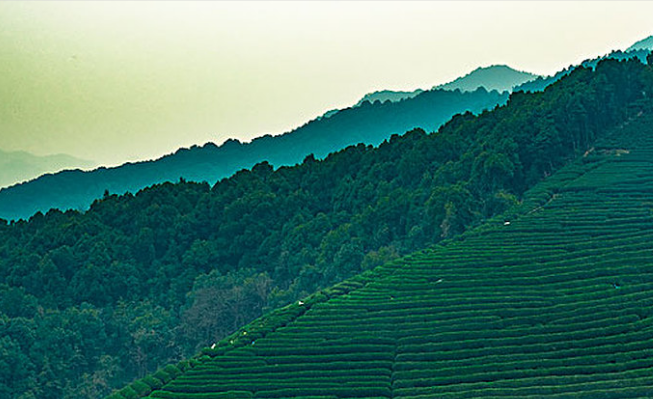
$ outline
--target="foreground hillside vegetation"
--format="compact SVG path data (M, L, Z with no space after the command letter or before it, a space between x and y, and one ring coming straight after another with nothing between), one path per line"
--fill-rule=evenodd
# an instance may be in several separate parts
M653 103L648 110L597 143L584 157L528 192L523 203L505 215L511 220L495 219L444 244L386 264L263 317L193 359L168 367L110 396L115 399L144 397L166 399L234 398L302 398L325 399L352 398L456 399L465 398L546 399L647 398L653 397L653 247Z
M153 186L134 195L107 195L86 213L50 211L20 222L0 224L0 363L0 398L96 398L125 383L197 352L201 346L212 344L267 311L366 270L379 274L401 255L451 237L518 204L525 191L590 149L597 139L640 114L653 91L653 70L640 62L606 60L593 69L580 68L539 94L513 93L507 105L481 115L460 114L433 135L417 129L374 148L362 145L347 148L320 161L309 156L300 166L275 169L265 162L213 185L182 182ZM344 355L342 361L380 360L392 363L392 352L371 350L370 355ZM421 288L412 292L409 274L402 282L386 280L399 293L418 296ZM378 345L399 348L396 334ZM386 396L387 388L354 396ZM421 320L419 312L412 316L399 312L396 317ZM386 367L379 367L385 381L392 382ZM269 395L296 396L278 392ZM473 291L471 282L462 285Z

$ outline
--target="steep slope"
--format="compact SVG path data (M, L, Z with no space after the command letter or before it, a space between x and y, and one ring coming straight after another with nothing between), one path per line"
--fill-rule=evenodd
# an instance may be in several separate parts
M0 188L5 187L36 178L45 173L54 173L64 169L81 168L90 168L96 165L94 162L80 159L67 155L63 154L44 156L38 156L25 152L20 151L12 152L0 151Z
M279 310L248 325L195 358L163 370L112 395L111 399L139 397L174 399L224 398L497 398L647 398L653 396L653 283L653 250L650 245L653 228L653 114L649 103L646 110L617 129L575 162L530 191L521 206L450 242L395 261Z
M480 67L462 77L458 78L451 82L437 86L434 88L449 90L473 91L479 87L483 87L487 90L496 90L500 92L507 91L511 91L514 87L535 79L540 76L530 73L516 70L506 65L494 65L486 67Z
M361 143L377 145L394 134L400 134L417 127L430 131L435 130L454 115L468 111L478 113L506 102L507 95L483 90L467 93L462 93L433 89L414 98L397 103L373 104L341 110L330 117L314 120L288 133L278 136L264 136L247 143L231 140L218 147L211 143L204 146L180 150L173 154L154 161L127 164L114 168L101 168L86 173L78 170L45 175L33 181L0 190L0 217L8 220L29 217L38 211L45 213L51 208L84 210L96 199L100 198L105 191L122 194L128 191L134 193L147 186L167 181L177 181L181 178L192 181L213 183L242 169L251 167L257 163L267 161L277 167L299 163L310 153L319 158L350 145Z

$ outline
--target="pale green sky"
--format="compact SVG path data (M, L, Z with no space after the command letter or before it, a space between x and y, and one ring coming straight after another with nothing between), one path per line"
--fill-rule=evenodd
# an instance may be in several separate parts
M513 2L374 2L370 1L348 2L45 2L0 2L0 150L26 150L39 155L64 153L109 164L161 156L178 148L213 141L219 143L230 137L248 139L268 133L283 133L329 110L351 105L368 92L383 89L413 90L447 82L480 66L501 63L534 73L550 74L573 63L625 47L653 33L653 2Z

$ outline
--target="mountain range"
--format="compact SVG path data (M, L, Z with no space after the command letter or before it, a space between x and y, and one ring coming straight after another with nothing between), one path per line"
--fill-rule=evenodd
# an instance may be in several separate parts
M51 208L66 209L87 209L91 203L105 192L122 194L126 192L135 193L142 188L167 181L177 181L181 178L191 181L214 183L242 169L249 168L261 161L267 161L276 167L287 166L299 163L310 154L318 158L322 158L349 145L361 143L377 145L395 134L400 134L417 127L433 132L454 115L469 111L476 113L491 109L507 100L507 93L489 92L481 88L471 92L465 92L435 89L424 92L414 98L398 102L374 103L367 102L360 106L341 110L327 118L319 118L283 135L259 137L248 143L242 143L237 140L229 140L219 146L212 143L179 150L173 154L151 161L125 164L115 168L101 168L91 171L69 170L53 174L47 174L28 182L0 190L0 217L8 220L29 217L39 211L45 213Z
M352 107L341 110L332 110L296 129L280 136L263 136L247 144L231 139L219 147L212 143L181 150L156 160L132 163L113 168L102 168L86 172L76 169L52 173L56 170L91 166L93 162L78 160L64 155L39 158L24 154L1 154L4 161L0 174L0 183L32 178L45 170L50 172L38 178L0 190L0 218L11 219L27 218L37 212L47 212L50 208L86 210L92 201L101 197L104 192L114 193L135 192L149 185L181 178L194 181L206 181L211 183L266 159L277 167L296 164L311 153L319 158L357 142L375 145L395 134L417 127L432 131L455 114L467 111L478 112L502 104L506 98L488 92L485 99L480 99L481 94L470 96L463 93L481 87L490 90L540 91L574 70L574 65L547 78L515 70L503 64L479 68L451 82L437 86L427 92L442 90L461 90L462 94L438 95L430 94L414 103L409 101L425 92L421 89L410 92L385 90L368 94ZM603 58L626 59L636 57L645 63L648 52L653 48L653 35L632 45L625 52L615 51L603 57L584 61L580 66L593 67ZM407 102L394 108L390 105L372 104L381 118L370 117L375 111L354 111L364 103ZM341 113L345 113L332 121L328 120Z
M431 89L438 89L468 91L473 91L481 87L489 91L495 90L499 92L507 91L510 92L514 87L535 79L539 77L538 75L516 70L506 65L493 65L486 67L480 67L461 77L447 83L435 86ZM384 102L387 101L396 102L401 100L415 97L424 91L423 89L418 89L414 91L401 91L383 90L367 94L354 106L358 106L367 101L371 102L378 101Z
M31 181L0 190L0 218L9 219L27 218L39 211L46 212L51 208L66 209L87 209L92 201L102 196L105 191L112 193L135 192L152 184L183 179L213 183L238 171L265 160L277 167L296 164L311 153L319 158L352 144L361 143L376 145L394 134L400 134L413 128L420 128L433 131L455 114L470 111L477 113L504 103L508 95L491 92L506 92L517 84L534 79L536 75L514 70L503 64L477 69L453 81L426 91L421 89L411 92L382 91L368 94L351 108L329 111L324 115L288 133L278 136L263 136L246 144L232 139L219 146L212 143L181 150L156 160L126 164L115 168L102 168L92 171L68 170L57 174L49 173ZM78 161L69 166L85 166ZM378 101L398 104L372 104Z

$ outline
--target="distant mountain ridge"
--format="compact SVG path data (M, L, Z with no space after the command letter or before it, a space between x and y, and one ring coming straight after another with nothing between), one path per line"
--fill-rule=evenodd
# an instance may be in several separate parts
M528 72L520 71L514 69L506 65L492 65L487 67L480 67L463 76L444 84L434 86L433 89L473 91L481 87L489 91L496 90L499 92L510 91L516 86L535 79L540 76ZM415 97L423 92L423 88L412 91L404 91L382 90L366 94L355 106L359 106L367 101L371 103L378 101L383 102L388 101L395 102Z
M507 93L489 92L483 89L472 92L433 90L424 92L414 98L395 103L365 103L361 106L340 110L327 118L318 118L288 133L278 136L267 135L256 139L249 143L242 143L237 140L229 140L220 146L211 143L180 150L157 160L126 164L113 168L101 168L91 171L70 170L54 174L47 174L32 181L0 190L0 218L9 220L29 217L39 211L46 213L50 208L86 210L94 200L102 197L104 191L121 194L128 192L134 193L153 184L184 179L191 181L206 181L212 184L242 169L249 168L263 161L267 161L276 167L293 165L301 162L310 154L320 158L351 145L360 143L378 145L393 134L400 134L418 127L432 132L456 114L468 111L477 113L507 102Z
M433 130L457 113L468 111L478 112L506 102L507 93L503 95L483 89L471 97L464 96L468 89L479 85L499 90L507 87L515 91L535 91L542 90L577 68L572 66L549 77L543 77L515 70L504 64L479 68L451 82L436 86L437 90L407 92L386 90L368 94L352 108L328 111L323 115L292 131L280 136L264 136L244 144L232 139L219 147L212 143L181 150L157 160L126 164L115 168L101 168L88 172L72 170L46 175L32 181L0 190L0 218L11 219L26 218L38 211L45 212L51 208L68 209L85 209L106 190L113 193L135 192L150 185L166 181L175 181L183 178L192 181L207 181L211 183L264 160L271 162L275 166L294 165L310 154L321 157L355 143L378 144L395 132L399 134L416 127ZM649 52L647 46L653 48L653 36L631 45L626 52L616 51L606 56L584 61L581 66L592 67L604 58L621 59L637 58L644 62ZM521 78L523 83L513 86ZM437 103L445 100L452 104ZM414 105L417 112L410 111ZM456 93L447 97L447 93Z
M33 179L45 173L54 173L65 169L80 168L90 168L98 165L95 162L81 159L65 154L59 154L43 156L39 156L23 151L13 151L9 152L0 150L0 187L5 187Z
M434 87L434 88L449 90L473 91L480 87L484 87L487 91L496 90L500 92L507 91L511 91L516 86L535 79L540 76L528 72L520 71L514 69L506 65L493 65L486 67L480 67L469 73L448 83Z

